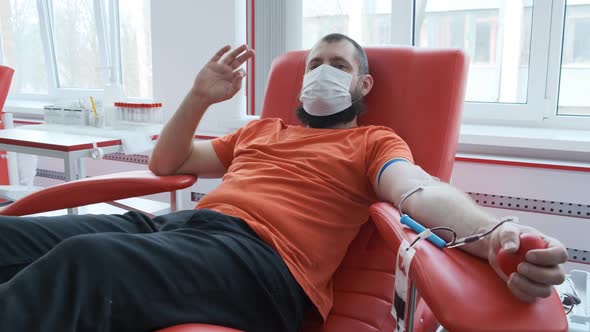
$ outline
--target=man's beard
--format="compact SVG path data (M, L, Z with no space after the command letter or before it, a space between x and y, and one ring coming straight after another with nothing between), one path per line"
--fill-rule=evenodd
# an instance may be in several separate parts
M345 124L351 122L356 117L365 111L366 107L365 106L363 97L359 94L353 97L353 102L351 106L340 112L327 116L315 116L308 113L304 110L303 105L300 105L296 110L297 117L301 121L303 125L312 128L331 128L341 124Z

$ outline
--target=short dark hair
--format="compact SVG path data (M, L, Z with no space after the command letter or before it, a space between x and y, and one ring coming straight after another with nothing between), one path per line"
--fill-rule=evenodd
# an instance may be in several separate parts
M364 75L369 74L369 68L367 56L363 49L356 41L349 37L343 34L337 33L332 33L323 37L319 42L324 42L328 43L337 42L344 40L348 41L355 47L356 53L356 57L359 67L359 75Z

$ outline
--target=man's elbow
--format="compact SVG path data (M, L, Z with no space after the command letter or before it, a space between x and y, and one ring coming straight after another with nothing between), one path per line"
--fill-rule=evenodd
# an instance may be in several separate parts
M158 176L162 176L173 175L175 171L175 170L165 166L158 162L156 158L151 157L148 162L148 169L153 173Z

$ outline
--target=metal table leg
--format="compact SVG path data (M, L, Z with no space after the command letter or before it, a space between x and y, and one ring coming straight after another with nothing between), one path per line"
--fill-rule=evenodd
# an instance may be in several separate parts
M77 179L76 164L75 159L73 158L68 154L67 154L64 159L64 171L65 181L67 182L72 181ZM68 214L77 214L79 213L78 208L68 208L67 211Z

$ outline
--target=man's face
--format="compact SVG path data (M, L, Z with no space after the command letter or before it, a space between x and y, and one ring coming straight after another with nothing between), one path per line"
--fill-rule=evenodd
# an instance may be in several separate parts
M369 74L359 76L359 63L354 45L347 40L343 40L331 42L320 42L313 47L310 51L307 58L306 73L310 72L321 65L325 64L346 72L353 76L349 89L353 103L350 107L338 113L327 116L315 116L307 113L301 104L296 110L297 117L303 125L313 128L331 128L341 124L346 124L356 119L357 116L363 112L365 108L363 98L371 89L373 82L372 78Z
M353 44L345 40L335 42L320 42L311 49L307 59L306 72L307 73L324 64L329 65L335 68L346 72L352 75L353 79L349 88L353 99L357 99L361 97L359 80L363 77L358 77L359 69L359 64L356 55L356 50Z

